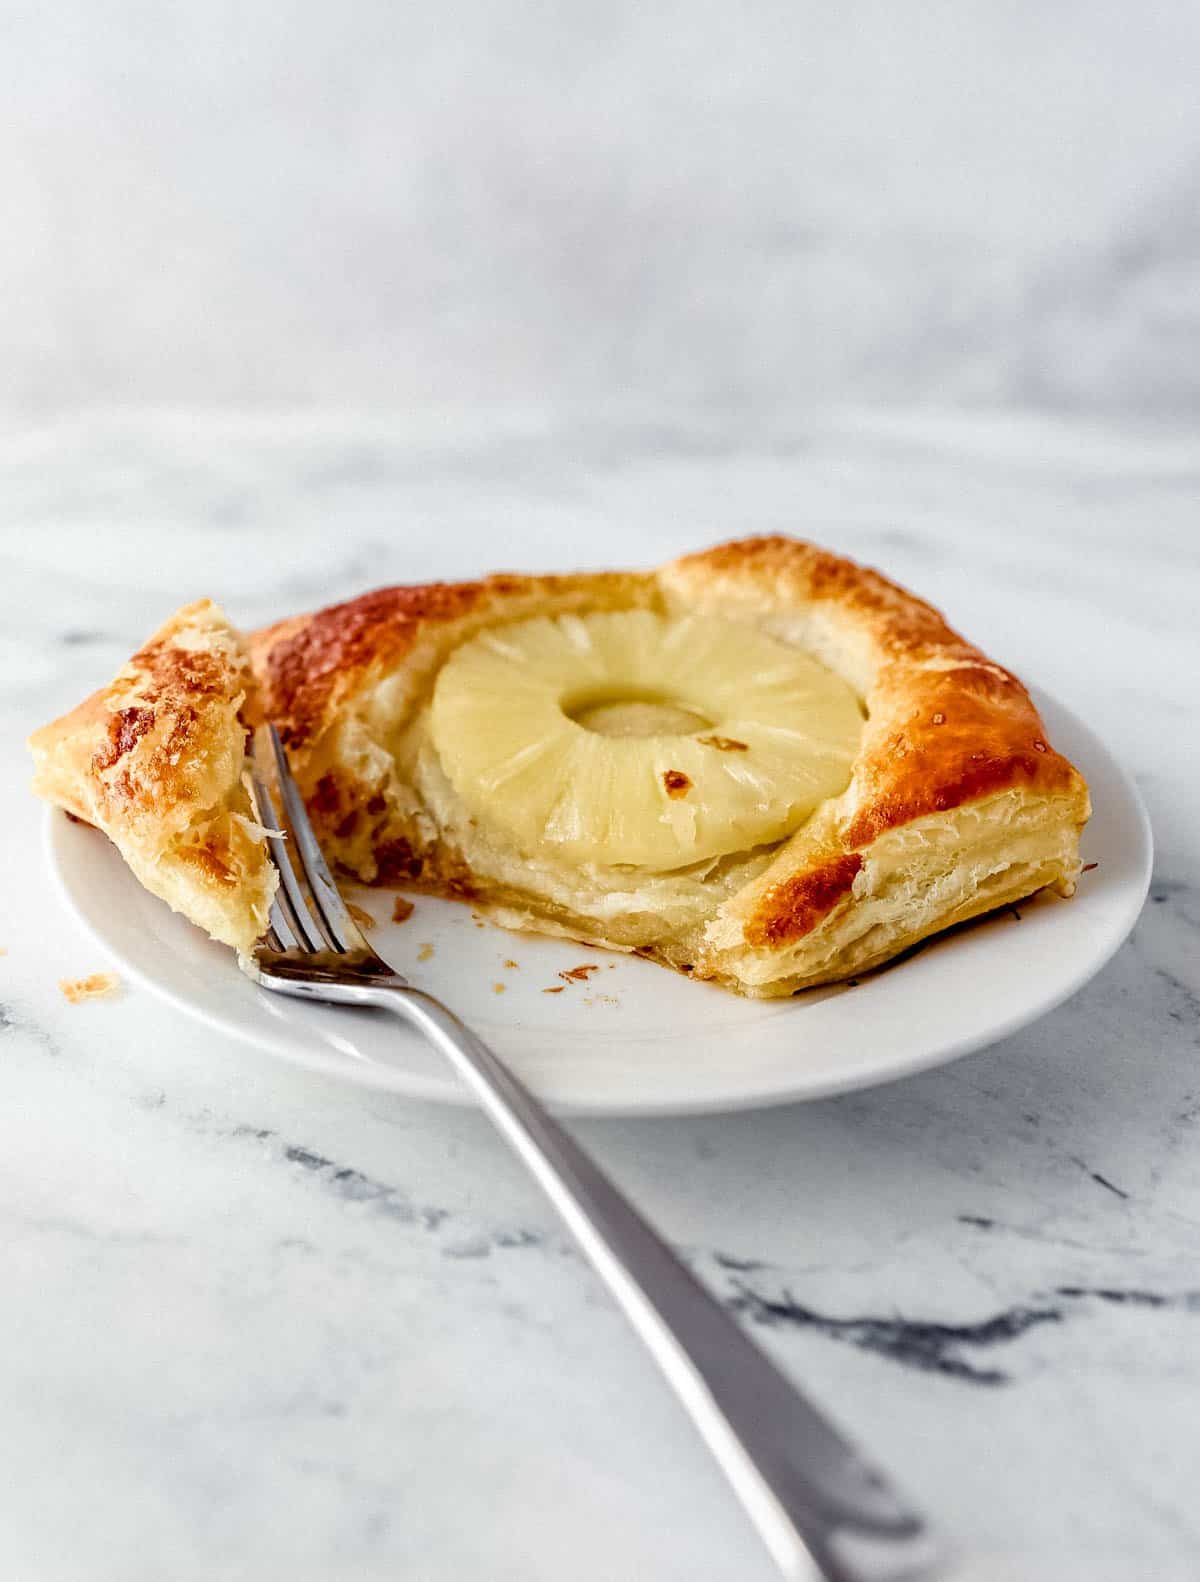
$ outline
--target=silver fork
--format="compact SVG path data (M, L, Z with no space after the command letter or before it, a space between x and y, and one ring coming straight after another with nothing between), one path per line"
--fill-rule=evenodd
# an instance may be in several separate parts
M785 1576L807 1582L916 1582L942 1576L938 1548L923 1518L760 1351L563 1128L549 1115L497 1056L447 1006L394 971L368 944L347 910L313 832L278 733L266 727L282 807L255 763L252 775L258 820L269 830L285 831L267 836L281 879L266 938L243 968L263 989L322 1002L375 1007L399 1015L444 1054L549 1198L658 1364L721 1466Z

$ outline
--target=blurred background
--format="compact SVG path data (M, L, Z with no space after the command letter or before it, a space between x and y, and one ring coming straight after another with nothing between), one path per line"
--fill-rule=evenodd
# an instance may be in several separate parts
M129 406L497 406L563 410L700 410L719 422L826 403L995 405L1161 415L1193 414L1200 400L1200 8L1190 3L847 3L834 7L692 3L437 4L111 0L10 4L0 7L7 81L0 158L7 243L0 251L0 405L24 414Z

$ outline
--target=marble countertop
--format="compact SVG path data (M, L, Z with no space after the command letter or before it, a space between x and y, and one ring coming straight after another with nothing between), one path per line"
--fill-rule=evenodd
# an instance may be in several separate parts
M476 574L481 568L644 562L747 530L795 530L880 565L940 605L978 642L1086 717L1136 775L1155 825L1159 862L1137 932L1099 979L1039 1025L957 1065L873 1092L765 1113L666 1121L578 1123L587 1144L773 1353L971 1549L1029 1582L1186 1582L1200 1563L1195 1471L1200 1452L1200 859L1196 837L1200 443L1193 432L1020 416L875 413L749 423L512 412L483 419L445 413L258 417L151 412L0 429L0 700L6 857L0 968L0 1215L4 1244L0 1570L22 1582L181 1582L191 1578L454 1582L771 1579L767 1557L650 1364L530 1183L480 1117L344 1088L213 1036L141 991L70 1007L55 982L106 965L48 887L20 740L102 680L173 607L210 592L246 625L392 580Z

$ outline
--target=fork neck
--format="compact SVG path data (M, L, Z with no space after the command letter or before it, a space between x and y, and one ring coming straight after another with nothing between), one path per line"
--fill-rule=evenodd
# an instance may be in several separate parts
M410 988L408 981L369 952L316 952L299 955L260 949L254 956L259 978L267 985L296 996L345 1003L367 1004L376 1002L383 992Z

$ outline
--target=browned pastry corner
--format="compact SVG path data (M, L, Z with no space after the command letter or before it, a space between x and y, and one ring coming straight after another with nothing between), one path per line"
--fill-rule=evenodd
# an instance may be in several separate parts
M244 645L215 604L206 599L182 608L137 652L110 683L66 715L34 733L29 744L35 760L35 792L104 832L116 845L143 885L218 939L240 950L249 950L266 927L269 902L277 881L242 778L252 674Z

